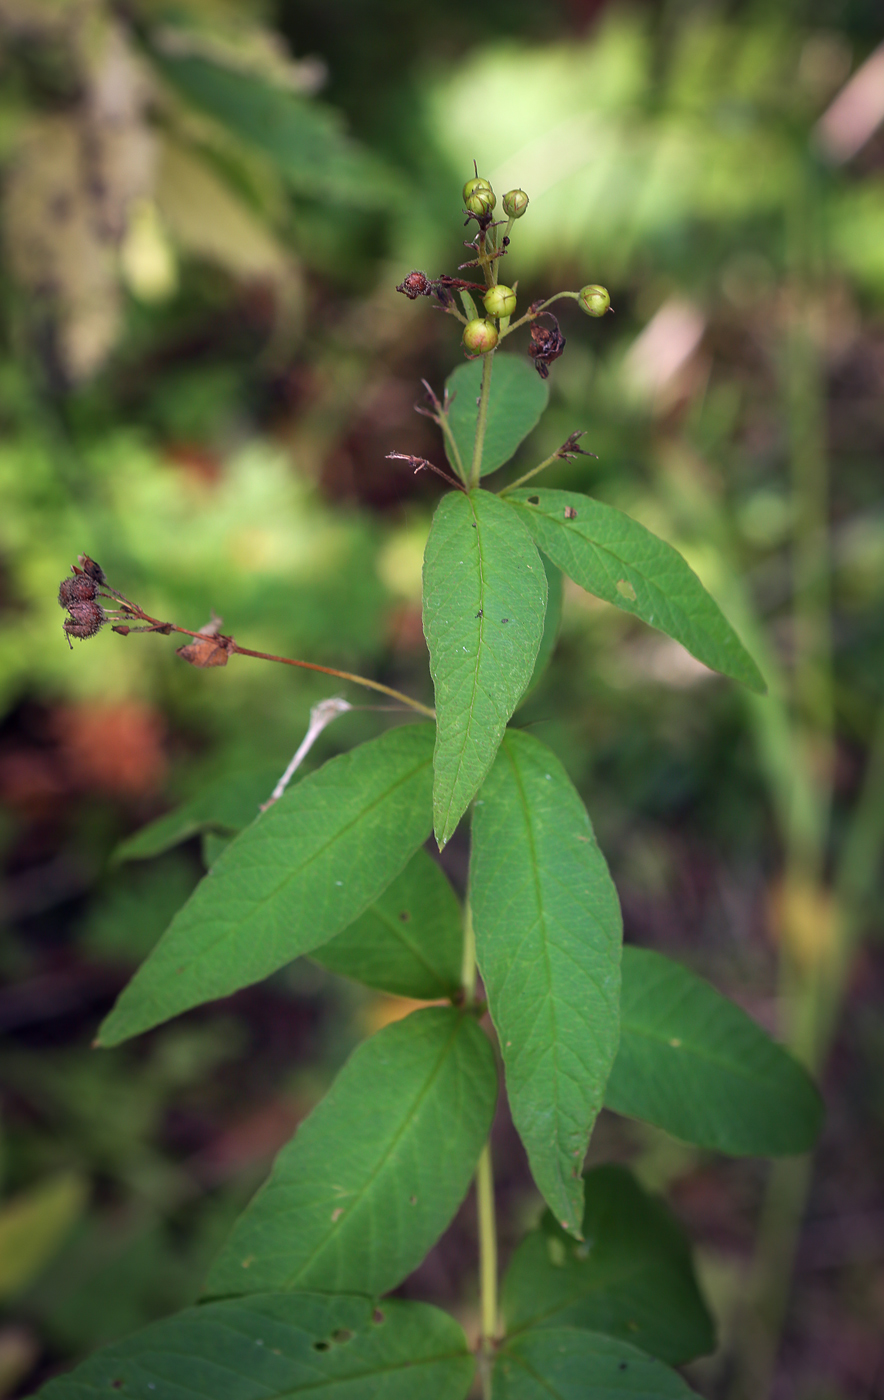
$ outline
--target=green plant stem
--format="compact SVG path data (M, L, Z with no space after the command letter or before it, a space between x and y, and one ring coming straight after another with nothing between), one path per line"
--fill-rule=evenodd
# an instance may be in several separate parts
M464 910L462 964L461 982L463 989L465 1006L470 1007L475 1004L477 973L475 938L472 920L471 905L468 894Z
M452 460L459 477L467 485L467 476L455 437L452 430L446 413L440 412L439 416L435 420L442 432Z
M558 453L554 453L538 465L513 482L510 483L501 489L498 494L502 496L522 485L545 469L560 458Z
M224 643L228 654L237 654L319 672L380 692L435 720L435 710L399 691L366 677L298 659L284 657L242 647L232 637L219 634L214 639L220 643ZM199 640L210 640L209 635L153 618L138 605L133 603L115 590L108 589L109 594L126 605L125 609L126 617L149 624L146 628L129 630L152 630L164 635L174 632Z
M495 1342L499 1332L497 1270L497 1245L493 1174L489 1139L484 1146L477 1166L476 1183L479 1245L481 1334L479 1352L479 1367L485 1399L491 1400L491 1374Z
M790 307L784 350L784 405L788 427L794 524L792 542L795 656L792 691L793 737L791 746L794 772L785 813L784 919L781 931L780 998L784 1035L792 1051L813 1071L822 1065L837 1018L844 982L828 976L844 933L835 916L820 948L812 947L812 930L797 927L798 894L821 905L825 897L823 878L831 816L834 749L834 720L830 602L831 563L828 534L828 464L826 448L823 301L816 289L827 284L816 241L820 224L813 174L809 169L785 211ZM812 1180L812 1158L774 1162L769 1176L759 1226L749 1292L750 1301L735 1361L731 1400L763 1400L770 1394L788 1305L796 1253Z
M504 330L500 331L500 340L525 324L533 320L555 302L563 298L579 300L579 292L563 291L552 296L539 305L527 312L518 320L512 323Z
M435 710L395 689L360 675L296 659L287 658L243 648L234 642L231 649L233 653L316 671L348 681L384 694L399 701L417 712L435 720Z
M476 489L480 484L482 459L487 420L491 379L493 354L489 353L484 356L474 448L469 480L468 484L471 489Z

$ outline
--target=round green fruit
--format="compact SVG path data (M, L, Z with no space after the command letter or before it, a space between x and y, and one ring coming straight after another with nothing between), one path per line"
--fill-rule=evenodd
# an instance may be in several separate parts
M499 334L496 326L490 321L482 319L476 319L468 322L463 331L462 342L466 350L473 355L479 355L487 353L495 348L499 339Z
M610 307L611 301L610 295L606 288L597 284L589 284L581 289L579 296L579 304L586 314L593 317L600 317L605 314Z
M512 288L502 285L497 285L492 287L485 293L483 301L485 311L488 315L497 319L511 316L516 307L516 295Z
M526 210L529 202L529 196L520 189L514 189L504 195L502 203L505 214L511 219L520 219Z
M493 189L488 180L483 177L476 177L466 182L463 188L463 199L464 207L474 214L481 216L491 213L496 205L496 198Z

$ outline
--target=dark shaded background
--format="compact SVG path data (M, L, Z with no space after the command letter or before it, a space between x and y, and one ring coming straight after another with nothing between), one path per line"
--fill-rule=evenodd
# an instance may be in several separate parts
M272 1159L362 1035L409 1010L301 963L226 1002L199 1010L111 1054L89 1050L98 1020L204 869L199 841L145 864L114 865L117 841L224 771L263 764L282 772L327 682L241 658L224 671L192 671L165 638L103 635L68 652L56 602L58 581L83 550L151 614L199 628L215 609L242 644L364 673L428 699L429 681L420 623L420 559L438 483L384 458L391 449L439 457L429 424L413 413L421 376L439 386L461 354L449 321L393 291L411 267L454 272L463 239L459 191L474 158L500 189L522 184L533 199L510 254L524 296L604 281L617 313L597 323L562 313L568 350L552 369L552 409L517 461L523 470L581 427L597 455L549 475L626 509L682 549L764 664L773 696L758 702L699 668L675 645L568 587L558 654L518 717L555 748L584 795L620 892L628 939L678 955L789 1042L819 1073L830 1112L809 1182L793 1163L774 1181L802 1223L783 1326L759 1324L746 1300L788 1279L788 1244L758 1233L770 1166L715 1158L605 1114L594 1136L590 1160L622 1159L669 1199L691 1232L723 1345L690 1373L701 1394L819 1400L884 1394L884 1257L881 888L884 614L884 64L856 78L883 39L875 0L768 5L451 3L93 4L0 0L0 158L4 172L0 364L0 754L2 1129L0 1395L23 1393L96 1346L192 1300L210 1256ZM472 1201L404 1290L475 1318ZM540 1209L514 1132L502 1119L494 1137L505 1253ZM336 722L316 744L311 765L377 732L385 719L367 707ZM289 144L268 145L250 81L298 103ZM444 862L462 889L467 845L457 837ZM203 64L236 78L205 93ZM781 1330L772 1379L762 1363Z

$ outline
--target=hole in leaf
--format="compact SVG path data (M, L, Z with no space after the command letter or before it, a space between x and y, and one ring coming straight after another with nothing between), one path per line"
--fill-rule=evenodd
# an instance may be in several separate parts
M637 596L635 590L631 584L626 580L621 579L616 583L617 592L624 598L635 603Z
M411 918L410 911L404 910L399 913L398 917L401 922L409 922Z
M539 496L533 496L528 498L527 499L529 504L535 505L539 504Z
M332 1340L337 1343L342 1344L349 1342L353 1338L354 1334L352 1331L346 1328L339 1328L334 1331L332 1335Z
M111 1388L118 1390L122 1388L125 1382L121 1379L115 1379L110 1382Z
M331 1343L326 1340L317 1340L312 1345L313 1349L318 1352L324 1352L330 1350Z
M372 1316L373 1324L380 1325L385 1321L385 1314L379 1309L374 1309Z

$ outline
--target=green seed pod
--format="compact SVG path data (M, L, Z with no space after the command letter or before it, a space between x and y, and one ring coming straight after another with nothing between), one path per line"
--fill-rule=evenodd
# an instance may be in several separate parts
M586 314L593 317L600 317L606 313L610 306L611 301L609 293L606 288L597 284L589 284L581 289L579 296L579 304Z
M463 188L462 196L464 204L475 194L479 191L485 190L493 193L492 187L486 177L477 177L472 178L466 182Z
M520 189L514 189L504 195L502 203L505 214L511 219L520 219L528 207L529 198L525 192Z
M516 293L509 287L500 284L490 288L484 295L483 303L486 313L490 316L498 319L512 315L516 306Z
M490 214L496 206L496 197L491 187L486 183L476 188L464 202L464 207L475 215L481 216Z
M487 353L495 348L499 339L498 329L492 322L482 319L476 319L468 322L463 331L462 342L466 350L473 355L479 355Z

